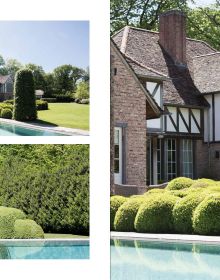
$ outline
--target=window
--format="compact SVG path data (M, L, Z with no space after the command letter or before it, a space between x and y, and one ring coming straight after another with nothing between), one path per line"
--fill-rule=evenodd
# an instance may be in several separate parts
M173 178L177 177L177 164L176 147L176 139L173 139L169 138L171 139L166 139L165 144L166 162L166 169L167 179L168 181L173 179Z
M182 164L182 176L186 177L193 178L193 144L191 139L183 139L181 142L181 146Z
M161 147L161 139L157 139L157 179L158 183L160 183L162 179L162 169L161 162L162 164L161 159L162 152Z
M119 133L120 131L117 129L115 129L114 140L114 173L119 173L120 163L119 165L120 157L120 148L119 144L120 146Z

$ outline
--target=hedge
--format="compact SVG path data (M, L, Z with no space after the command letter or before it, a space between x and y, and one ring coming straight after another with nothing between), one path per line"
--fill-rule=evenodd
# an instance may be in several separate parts
M169 182L166 188L166 190L180 190L185 188L189 188L193 183L194 181L192 179L184 177L179 177L174 179Z
M220 195L218 194L212 194L209 196L201 202L195 210L193 216L193 228L195 233L205 235L219 235L220 233L220 218L219 220L220 214Z
M17 71L15 76L14 91L14 104L13 119L20 121L25 121L34 120L37 118L36 101L34 82L34 78L31 70L27 69L20 69L22 70Z
M122 196L119 196L115 195L117 196L112 196L110 199L110 229L113 230L114 230L114 221L116 213L117 212L119 207L127 200L126 198Z
M29 219L21 220L23 219L17 219L14 224L14 238L19 239L28 239L32 238L37 239L43 239L44 237L44 232L42 228L34 221Z
M146 198L146 196L144 199L144 196L139 196L141 197L131 198L129 199L120 206L115 216L114 223L114 229L117 231L122 231L127 232L131 231L131 232L135 230L134 225L135 218L139 208Z
M40 100L45 101L49 103L56 103L57 101L57 99L55 98L43 98Z
M74 101L74 99L71 94L56 94L58 95L54 95L51 97L56 98L56 102L63 103L69 103Z
M43 100L36 100L36 107L38 111L41 110L48 110L48 102Z
M5 108L1 110L1 118L10 119L12 119L12 114L13 114L11 109Z
M153 195L148 197L143 203L140 207L136 216L135 221L135 228L137 232L148 233L168 233L173 232L174 228L173 217L172 213L174 205L179 199L179 198L171 195L165 194L158 195Z

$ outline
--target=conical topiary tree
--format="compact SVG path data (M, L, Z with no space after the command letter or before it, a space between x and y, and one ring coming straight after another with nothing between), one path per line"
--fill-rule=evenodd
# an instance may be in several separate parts
M21 121L35 120L37 118L36 99L34 85L34 80L32 72L30 69L22 69L18 71L17 72L15 77L14 92L14 102L13 119Z

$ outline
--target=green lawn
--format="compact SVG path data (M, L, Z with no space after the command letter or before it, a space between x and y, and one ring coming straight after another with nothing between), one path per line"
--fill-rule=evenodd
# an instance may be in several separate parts
M73 103L49 103L49 110L42 111L38 111L38 121L40 121L40 123L48 123L52 125L70 128L76 128L80 129L89 130L89 105Z
M57 234L49 233L45 233L44 235L45 239L49 239L53 238L53 239L55 238L60 239L58 238L63 239L69 239L80 238L84 239L82 238L90 238L87 236L76 235L68 234Z

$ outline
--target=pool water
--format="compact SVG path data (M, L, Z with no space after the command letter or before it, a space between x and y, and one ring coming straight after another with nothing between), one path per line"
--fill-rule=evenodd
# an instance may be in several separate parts
M24 127L19 125L11 124L0 122L0 136L17 136L15 135L24 136L64 136L66 135L62 133L58 133L47 130L39 129L35 129Z
M193 243L176 243L152 241L142 241L138 240L132 241L115 239L111 241L111 280L209 280L213 279L218 280L220 279L220 245L212 245Z
M0 242L0 259L89 259L89 242L87 241L73 242L75 241L25 241L19 240L21 241L10 241Z

